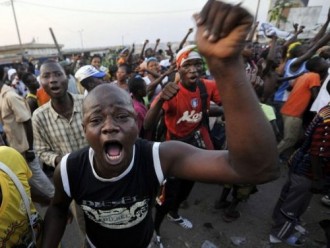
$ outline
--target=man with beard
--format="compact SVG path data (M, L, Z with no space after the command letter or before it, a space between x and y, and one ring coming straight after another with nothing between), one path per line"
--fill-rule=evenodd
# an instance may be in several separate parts
M227 122L228 151L212 151L200 149L179 141L171 141L160 143L137 139L138 135L136 116L130 95L120 88L106 83L96 87L84 100L84 109L83 127L86 138L90 146L62 157L61 165L55 169L54 180L56 187L55 197L46 214L43 241L43 247L57 247L65 228L67 211L71 200L75 199L84 210L86 223L86 247L147 247L151 240L154 229L151 210L155 197L164 178L170 177L183 178L188 180L220 183L262 183L278 178L276 143L270 126L261 110L253 89L246 80L243 62L241 56L242 45L253 21L252 16L239 6L211 0L195 18L198 26L197 33L197 45L201 54L205 57L221 93ZM187 60L188 67L181 69L188 70L186 82L193 84L197 77L195 61ZM163 91L157 102L163 103L178 94L179 85L170 85L165 95ZM181 60L180 67L185 63Z

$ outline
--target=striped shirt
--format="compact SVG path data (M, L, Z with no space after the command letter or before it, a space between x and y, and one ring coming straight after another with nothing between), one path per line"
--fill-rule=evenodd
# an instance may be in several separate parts
M69 94L73 97L73 103L74 103L72 116L70 120L67 119L56 112L51 105L51 101L38 108L33 114L32 120L33 124L34 142L34 147L37 154L42 161L51 166L55 166L55 158L58 156L63 156L68 153L75 151L87 146L87 142L85 138L82 126L82 104L84 97L81 95Z

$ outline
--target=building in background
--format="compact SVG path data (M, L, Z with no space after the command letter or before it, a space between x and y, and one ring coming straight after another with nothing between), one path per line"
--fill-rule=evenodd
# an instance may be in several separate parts
M269 22L283 30L288 31L292 31L294 23L305 26L305 32L298 37L304 39L313 37L317 32L323 23L326 21L329 8L330 8L330 0L263 0L259 0L255 2L255 8L254 13L256 13L256 19L261 23L265 22Z

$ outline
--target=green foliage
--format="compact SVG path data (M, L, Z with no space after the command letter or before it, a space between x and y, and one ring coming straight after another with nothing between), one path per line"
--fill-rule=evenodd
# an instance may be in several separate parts
M293 6L293 3L289 0L277 0L275 3L273 8L268 11L269 17L269 21L271 22L275 22L276 26L279 27L280 20L281 21L286 22L287 20L285 16L283 15L283 11L285 8L289 8Z

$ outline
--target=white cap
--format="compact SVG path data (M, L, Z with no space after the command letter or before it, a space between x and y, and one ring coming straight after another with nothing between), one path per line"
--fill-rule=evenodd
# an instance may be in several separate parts
M10 80L11 80L12 75L16 73L17 73L16 69L12 68L7 71L9 81Z
M197 49L196 45L189 45L183 48L177 53L176 58L177 67L180 68L183 64L185 62L189 60L196 59L202 59L199 53L196 51Z
M75 78L79 81L81 82L83 80L89 77L102 78L106 75L106 73L102 71L97 70L96 68L91 65L86 65L79 68L75 74Z

